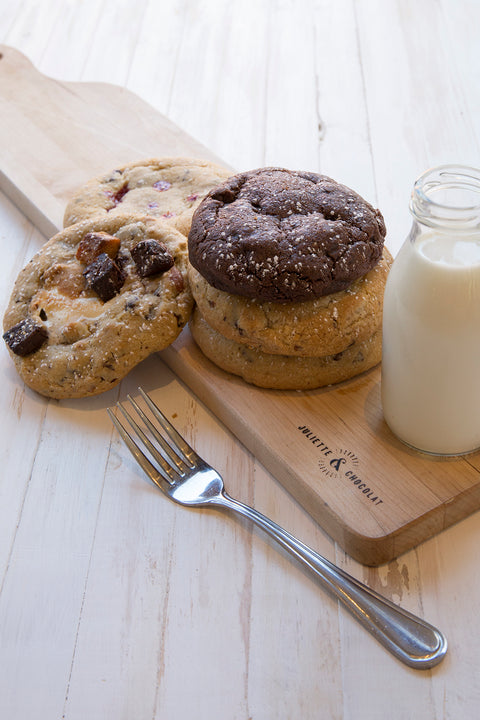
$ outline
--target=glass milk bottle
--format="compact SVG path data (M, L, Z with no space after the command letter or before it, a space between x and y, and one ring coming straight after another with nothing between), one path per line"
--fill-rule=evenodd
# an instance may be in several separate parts
M394 262L386 284L383 323L382 398L384 417L391 430L402 441L418 450L439 455L458 455L480 449L480 170L461 166L448 165L429 170L418 179L413 188L410 208L413 215L412 229Z

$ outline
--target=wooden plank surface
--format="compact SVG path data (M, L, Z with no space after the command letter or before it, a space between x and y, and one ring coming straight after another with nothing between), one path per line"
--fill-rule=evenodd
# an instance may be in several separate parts
M199 352L187 330L163 355L165 362L228 427L346 551L358 560L371 565L387 562L480 507L479 455L443 461L413 452L395 440L383 422L380 398L380 376L378 368L351 381L330 388L306 392L277 392L251 387L239 379L220 371ZM173 155L214 156L188 135L132 93L108 84L59 83L43 75L15 50L0 46L0 140L8 150L3 166L3 188L40 229L60 227L64 206L74 190L88 178L143 157Z
M28 59L13 48L0 45L0 140L2 144L2 166L0 170L0 187L47 237L62 229L65 206L72 193L88 179L118 165L126 164L134 157L189 155L214 159L214 155L134 94L122 88L103 83L61 83L39 73Z
M7 352L0 346L0 464L0 716L15 720L30 718L180 720L287 718L354 720L423 718L437 720L477 717L480 700L478 599L480 592L477 543L480 532L480 513L475 513L394 560L375 568L362 566L343 551L156 355L137 368L117 390L99 398L72 403L44 400L20 386ZM352 186L382 209L388 225L387 244L395 254L409 228L408 198L413 179L428 166L448 161L480 165L479 117L480 107L479 4L474 0L378 0L246 1L82 0L24 0L20 3L0 2L0 41L21 51L46 75L68 81L111 83L127 88L238 169L274 163L325 172ZM143 382L190 441L222 471L232 494L251 504L379 592L438 625L450 640L446 661L432 671L417 673L394 660L277 548L246 523L216 512L191 512L168 503L140 475L112 430L104 409ZM16 274L45 239L0 192L0 302L5 308Z

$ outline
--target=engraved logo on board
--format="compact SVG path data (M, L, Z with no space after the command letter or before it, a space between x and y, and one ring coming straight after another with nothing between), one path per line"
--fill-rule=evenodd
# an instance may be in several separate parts
M356 490L360 492L365 500L376 506L383 504L383 500L371 485L362 478L359 467L360 463L359 459L351 450L340 448L333 448L329 446L307 426L298 426L297 428L307 440L311 443L318 449L319 457L317 463L320 470L327 477L350 483Z
M352 452L347 450L340 449L338 450L332 450L331 457L326 457L322 456L318 461L318 464L323 473L331 477L339 477L345 473L348 469L352 469L357 467L359 463L357 456Z

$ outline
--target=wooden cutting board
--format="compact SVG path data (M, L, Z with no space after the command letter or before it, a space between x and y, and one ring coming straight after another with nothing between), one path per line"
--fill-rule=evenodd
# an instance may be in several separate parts
M374 566L391 559L480 508L480 452L460 459L439 459L415 453L396 441L383 421L380 399L380 376L378 368L354 380L326 389L304 392L267 391L253 387L221 371L203 357L186 329L175 344L161 354L165 362L199 397L217 415L336 541L355 559ZM91 177L125 163L148 157L168 155L187 155L217 160L209 151L136 96L122 88L98 83L68 83L55 81L40 74L24 56L9 47L0 47L0 187L47 237L61 227L64 207L73 190Z

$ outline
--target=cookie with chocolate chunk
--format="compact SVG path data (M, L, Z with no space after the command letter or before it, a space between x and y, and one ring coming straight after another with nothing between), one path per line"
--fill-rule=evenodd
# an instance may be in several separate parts
M382 215L354 191L328 177L310 172L292 171L280 168L268 167L237 174L210 192L194 213L188 243L190 262L208 283L219 290L264 302L284 303L307 301L344 290L374 267L381 258L386 231Z
M375 267L344 290L302 302L280 303L270 302L222 291L214 287L193 267L189 266L189 281L196 304L208 324L227 339L270 354L297 356L318 356L332 355L343 351L353 343L363 342L374 334L381 326L384 289L392 258L386 246L381 259Z
M113 387L136 365L150 354L163 349L173 342L189 319L194 304L187 278L187 255L186 238L179 231L155 218L135 215L113 216L75 224L57 234L43 246L18 276L4 318L4 339L21 377L27 385L41 394L55 398L74 398L97 394Z
M356 342L342 352L322 357L304 357L269 354L228 339L209 326L196 307L190 322L190 328L195 341L206 357L226 372L239 376L249 383L263 388L282 390L307 390L326 386L349 379L362 373L376 365L380 361L382 340L380 328L372 336L360 342Z
M67 206L64 217L65 228L79 221L96 217L135 213L157 217L167 222L186 235L189 230L193 212L208 192L229 177L231 172L222 166L206 161L182 157L172 158L149 159L124 166L89 181L74 194Z

